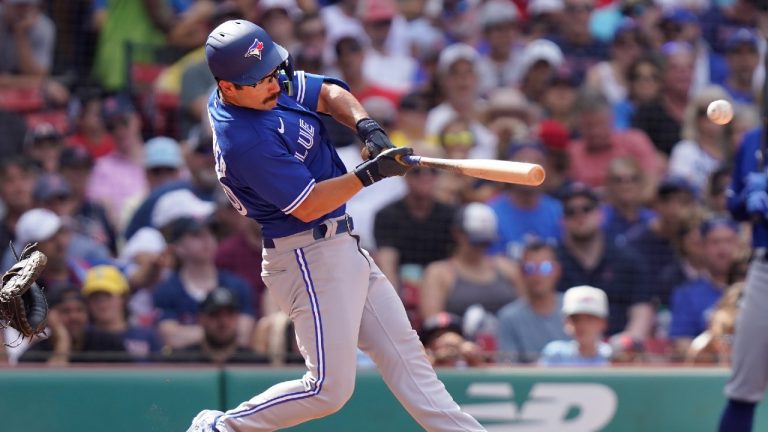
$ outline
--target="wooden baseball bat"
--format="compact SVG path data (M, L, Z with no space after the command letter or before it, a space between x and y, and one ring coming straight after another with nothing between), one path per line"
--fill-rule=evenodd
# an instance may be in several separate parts
M541 165L529 163L486 159L446 159L412 155L401 158L408 164L436 168L487 180L533 186L541 185L545 178L545 171Z

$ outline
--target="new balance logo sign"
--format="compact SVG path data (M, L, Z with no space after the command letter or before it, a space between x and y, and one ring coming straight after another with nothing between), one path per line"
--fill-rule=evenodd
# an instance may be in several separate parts
M473 383L467 390L467 395L472 398L495 401L462 404L462 409L473 416L485 426L488 432L597 432L606 427L613 418L616 412L618 399L614 391L608 386L592 383L538 383L532 387L525 402L519 405L515 402L513 385L507 383Z

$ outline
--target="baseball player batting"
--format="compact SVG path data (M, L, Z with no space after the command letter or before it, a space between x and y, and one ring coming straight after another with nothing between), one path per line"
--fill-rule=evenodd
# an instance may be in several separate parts
M729 400L722 414L719 428L719 432L752 432L755 407L763 398L768 384L768 304L768 178L765 162L768 139L768 78L763 87L763 120L762 129L756 129L745 135L739 147L734 163L731 187L728 191L728 207L737 220L752 220L752 235L753 257L748 270L745 290L736 324L732 353L732 374L724 390ZM766 56L766 71L768 71L768 56Z
M264 239L262 278L283 311L291 317L308 372L301 379L280 383L227 412L204 410L195 417L188 431L248 432L277 430L331 414L340 409L353 394L356 372L356 351L359 346L375 361L387 385L410 414L428 431L484 431L483 427L456 404L434 372L394 288L352 234L353 219L345 214L345 202L362 189L387 177L405 174L410 166L399 159L412 153L412 148L394 148L378 124L370 118L342 81L292 70L287 51L258 26L242 19L225 22L211 32L205 46L208 65L218 84L208 101L208 113L213 132L217 175L233 206L243 215L261 223ZM320 121L319 113L327 114L356 131L365 143L365 162L347 174Z

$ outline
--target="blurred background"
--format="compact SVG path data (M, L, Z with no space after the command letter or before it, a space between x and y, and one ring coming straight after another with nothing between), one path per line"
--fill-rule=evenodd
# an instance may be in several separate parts
M59 0L1 0L0 11L0 244L36 242L50 260L41 280L51 307L47 339L22 341L11 328L1 332L0 360L10 373L31 365L121 364L121 368L178 364L302 366L289 318L271 300L260 277L261 239L259 225L235 212L216 179L205 103L216 85L206 66L202 44L210 31L224 20L243 18L259 24L290 52L296 69L343 79L397 146L412 146L417 154L450 158L486 158L535 162L547 168L547 181L539 188L499 184L420 167L401 177L364 190L346 205L362 241L395 286L434 365L484 375L476 369L539 372L560 366L587 367L598 377L606 368L708 366L726 367L750 251L750 226L732 221L725 204L734 155L746 133L760 125L768 27L768 5L762 0ZM361 144L354 133L327 117L323 123L348 168L359 165ZM722 127L706 119L707 104L720 98L733 103L735 118ZM11 267L14 253L3 246L3 267ZM722 402L718 385L712 386L713 410ZM603 430L605 423L559 430ZM359 368L375 367L360 351Z

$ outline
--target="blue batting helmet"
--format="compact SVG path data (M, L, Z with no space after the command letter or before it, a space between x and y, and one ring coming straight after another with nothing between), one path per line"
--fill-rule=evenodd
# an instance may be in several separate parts
M210 70L216 78L242 85L252 84L260 81L288 59L288 52L281 46L275 43L266 31L257 25L245 20L230 20L219 25L208 36L205 47L206 59Z

